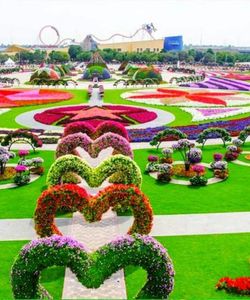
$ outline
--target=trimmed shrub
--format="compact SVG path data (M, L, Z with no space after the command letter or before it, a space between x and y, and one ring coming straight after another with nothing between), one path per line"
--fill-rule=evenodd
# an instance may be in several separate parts
M173 289L174 281L174 271L172 262L165 248L157 241L153 237L139 235L127 236L129 235L122 236L101 247L94 252L89 254L85 249L84 245L69 237L63 237L55 235L48 238L43 238L32 241L24 246L17 257L12 267L11 274L12 291L15 298L24 299L51 298L47 291L38 283L41 275L41 271L48 267L57 266L62 266L69 267L81 283L88 288L97 288L107 279L113 274L119 270L129 265L133 265L141 267L147 271L147 282L137 296L137 298L160 299L167 299Z
M156 69L152 67L147 67L145 68L140 68L134 73L133 78L135 80L148 79L148 78L152 79L156 79L160 82L162 81L162 77L159 71ZM129 73L128 74L129 76Z
M174 140L185 139L187 138L187 135L181 131L177 129L168 128L164 130L155 135L151 141L150 140L150 145L158 147L156 148L158 149L162 141L163 142L165 140L172 139L170 140L176 139Z
M84 71L83 76L82 78L88 80L94 80L92 79L96 77L100 80L103 80L111 78L111 76L107 68L100 66L95 65L90 67L89 67Z
M199 134L197 139L196 142L202 144L202 148L203 148L207 140L213 138L220 138L223 142L224 147L226 146L226 142L230 142L231 141L231 137L229 132L226 129L217 127L212 127L204 130Z

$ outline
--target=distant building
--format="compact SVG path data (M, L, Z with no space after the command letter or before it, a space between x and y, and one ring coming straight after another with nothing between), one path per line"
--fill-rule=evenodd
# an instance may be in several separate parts
M82 49L85 51L90 51L95 50L97 49L97 45L96 40L95 42L91 35L87 35L86 37L81 44Z
M181 36L168 36L170 37L165 37L164 42L164 50L167 51L182 51L183 49L183 37Z
M98 48L102 50L108 48L116 50L122 52L141 52L145 51L154 52L160 52L163 48L164 44L164 40L162 39L155 39L153 40L131 41L127 42L113 43L106 43L98 44Z
M145 51L154 52L159 52L164 49L166 51L179 51L183 50L183 41L182 36L175 36L173 37L166 37L162 39L143 40L139 41L120 42L116 43L106 43L98 44L98 48L103 50L104 49L108 48L116 50L122 52L141 52Z

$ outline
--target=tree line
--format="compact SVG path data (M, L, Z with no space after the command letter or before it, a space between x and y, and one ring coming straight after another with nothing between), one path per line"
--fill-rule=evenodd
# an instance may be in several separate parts
M204 51L193 49L185 50L177 52L172 51L168 52L162 51L158 53L146 51L142 52L121 52L111 49L105 49L103 50L99 50L102 57L107 63L128 61L146 63L165 63L174 64L178 61L184 62L188 64L195 64L200 63L206 65L227 65L232 66L236 62L250 62L250 53L244 53L229 51L215 51L212 49L208 49ZM90 60L92 53L91 51L83 51L80 45L71 45L68 50L68 52L58 50L54 50L48 53L44 50L40 50L38 49L33 52L23 52L17 53L14 57L6 54L0 54L0 63L5 62L10 57L21 64L39 64L43 62L54 63L65 63L69 61L86 62Z

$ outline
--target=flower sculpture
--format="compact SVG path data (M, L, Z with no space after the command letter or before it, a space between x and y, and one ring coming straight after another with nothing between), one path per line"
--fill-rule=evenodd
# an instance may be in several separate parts
M56 157L62 156L66 154L72 154L80 156L76 149L78 147L80 147L86 151L92 158L97 158L100 152L105 149L111 147L114 149L113 154L122 154L126 156L133 157L133 153L129 143L125 138L117 134L111 132L107 132L95 140L92 140L88 135L81 133L76 133L68 135L60 140L57 146L56 151Z
M87 193L85 189L73 184L66 184L52 187L42 193L37 202L34 218L35 222L35 226L37 234L43 237L55 234L61 234L54 221L56 211L63 207L66 210L72 212L78 211L82 213L87 221L92 222L101 220L103 213L109 210L110 207L115 207L118 205L123 208L132 210L135 220L128 232L129 234L134 233L148 234L151 230L153 218L152 208L148 199L138 188L132 185L124 185L120 184L116 185L111 185L99 192L96 196L92 196Z
M106 179L113 175L118 173L122 176L119 183L129 184L133 184L137 186L141 185L142 178L141 174L140 169L134 161L129 157L118 154L107 159L102 162L98 167L94 168L90 167L88 163L82 159L76 156L72 155L66 155L58 158L51 166L48 172L47 177L47 184L50 186L59 184L62 176L69 172L73 172L85 179L89 186L93 187L97 187Z
M140 235L137 234L132 236L127 235L119 237L107 244L101 247L92 253L88 253L84 245L71 238L54 235L48 238L43 238L32 241L24 246L12 266L11 275L12 290L15 299L24 299L51 298L47 291L38 283L41 275L41 271L52 266L62 266L69 267L76 276L80 283L89 288L97 288L107 279L113 274L119 270L129 265L133 265L141 267L147 271L147 282L137 296L137 298L160 299L167 299L173 289L174 281L174 271L172 262L165 248L152 237Z
M95 139L99 137L103 134L108 132L112 132L121 136L129 140L127 131L125 127L121 124L117 122L113 121L105 121L101 123L96 127L94 127L90 124L87 122L81 121L77 121L79 122L74 122L69 124L65 127L63 136L65 137L66 136L70 134L82 132L80 133L86 133L90 138Z

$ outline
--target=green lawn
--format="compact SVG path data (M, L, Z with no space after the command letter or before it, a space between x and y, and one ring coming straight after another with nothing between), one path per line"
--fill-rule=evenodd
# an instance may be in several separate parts
M250 210L249 193L249 185L243 183L250 182L250 168L230 163L229 168L230 174L228 179L223 182L198 188L193 188L186 186L171 184L159 184L155 179L144 173L145 166L147 162L147 158L149 154L157 154L158 152L154 149L134 150L135 160L142 171L143 179L142 190L149 198L155 215L170 214L212 213L219 212L237 212ZM30 157L39 156L44 158L46 173L34 182L28 185L16 188L1 190L0 205L0 219L7 218L32 218L36 206L36 202L41 193L46 187L46 174L54 159L54 151L40 151L34 155L31 151ZM212 157L215 152L225 153L225 149L221 146L206 146L203 152L203 161L208 163L212 161ZM178 153L173 155L176 161L181 159ZM244 150L250 150L250 145L249 143L244 146ZM71 216L69 214L62 217ZM17 159L9 162L16 161Z
M0 241L0 258L1 262L0 275L0 299L13 299L12 294L10 282L10 270L15 258L18 254L23 245L29 241ZM52 267L54 268L47 269L42 272L41 281L42 285L54 296L54 299L61 299L62 293L62 288L63 286L65 269L62 267Z
M150 107L159 109L173 113L176 117L176 119L168 125L175 126L179 126L183 125L207 123L207 121L197 122L192 122L192 116L188 113L184 111L177 107L167 106L153 105L149 105L126 100L120 97L122 93L131 91L131 89L106 89L104 95L104 102L108 103L117 104L123 104L136 106L143 107ZM70 100L64 101L57 103L46 104L44 105L28 106L13 108L9 111L0 115L0 128L17 128L21 126L15 122L15 118L20 114L29 111L41 108L47 108L56 106L77 104L86 103L88 98L86 90L71 90L67 89L66 92L70 92L75 96ZM248 117L250 113L248 113L235 116L225 118L222 120L230 120L237 118L241 118Z
M214 286L221 277L229 276L233 278L243 276L249 276L249 263L250 233L244 234L231 234L213 235L191 236L157 237L158 241L167 249L173 261L176 274L175 279L175 288L169 300L197 300L220 299L247 299L247 297L240 297L236 295L232 295L228 294L223 291L215 291ZM135 267L131 266L125 269L126 278L126 282L128 298L131 299L137 294L145 282L145 271Z
M204 187L194 188L186 186L171 184L159 184L155 179L144 173L143 174L143 179L142 190L149 198L155 215L166 214L182 214L201 213L224 212L232 212L249 211L250 209L249 194L250 190L247 182L250 182L250 168L230 163L229 164L229 177L227 180L220 183L209 185ZM135 160L143 172L147 162L148 155L161 153L153 149L134 150ZM224 153L226 149L221 146L205 146L203 153L203 162L211 163L214 152ZM175 152L174 156L175 160L180 160L181 158L179 154ZM249 142L244 148L247 152L250 148Z
M195 299L199 300L218 299L243 299L245 298L227 294L223 291L216 292L213 287L221 277L227 276L236 277L249 275L249 258L250 239L248 233L244 234L201 235L203 236L191 236L157 237L158 241L167 249L173 261L176 274L174 291L171 295L170 300L191 300ZM2 263L0 271L0 299L8 299L12 298L10 282L10 270L13 263L14 259L26 241L12 241L2 242L0 244L0 259ZM64 268L60 267L56 267L43 271L41 282L48 291L53 295L55 299L61 299L64 275ZM133 266L128 266L125 271L128 299L132 299L138 292L145 282L145 271Z

